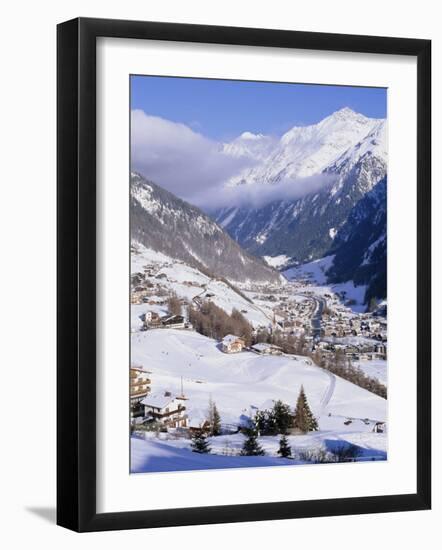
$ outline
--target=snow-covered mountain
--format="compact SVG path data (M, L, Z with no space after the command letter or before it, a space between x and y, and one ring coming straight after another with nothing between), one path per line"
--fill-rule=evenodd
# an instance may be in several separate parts
M369 118L348 108L343 108L314 125L294 127L277 140L261 134L256 135L246 132L229 144L225 145L224 150L233 154L260 158L258 165L246 170L229 180L228 185L249 184L268 184L277 183L285 179L303 178L321 173L335 163L342 164L350 152L354 162L369 150L385 161L387 156L385 133L385 120Z
M356 285L368 285L364 302L369 303L371 298L380 299L386 297L387 271L387 237L386 233L387 217L387 195L386 178L384 178L369 191L356 205L352 210L346 222L335 236L334 249L335 254L333 262L327 273L328 280L333 283L353 280Z
M256 209L241 205L224 208L216 213L216 221L224 227L235 240L252 253L261 256L275 256L284 255L290 257L293 264L308 261L325 255L333 245L333 240L355 206L387 173L387 141L385 120L366 117L345 107L315 125L293 128L282 136L280 140L266 140L264 136L256 136L252 139L237 139L229 148L237 154L248 155L256 161L252 167L229 179L226 185L230 187L245 186L275 186L275 199ZM282 183L286 185L305 177L306 190L303 197L291 200L278 199L278 185ZM325 183L319 190L315 187L308 193L308 178L322 175ZM258 144L250 148L242 144L250 142L266 143L262 150Z
M245 132L232 141L228 143L223 144L222 149L224 153L237 157L243 157L257 160L259 161L272 152L277 142L275 138L261 134L254 134L250 132Z
M131 173L131 239L155 251L163 253L172 258L183 260L190 265L211 273L217 277L223 277L235 282L278 282L281 276L261 259L250 255L225 233L223 229L200 210L179 198L136 173Z

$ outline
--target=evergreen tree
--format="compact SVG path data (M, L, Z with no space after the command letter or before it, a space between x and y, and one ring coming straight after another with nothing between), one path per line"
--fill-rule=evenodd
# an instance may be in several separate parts
M277 433L286 434L292 425L293 419L290 413L290 409L288 405L284 403L280 400L275 402L273 409L273 415L277 431Z
M264 450L262 449L257 440L257 431L255 428L251 428L246 431L247 438L244 442L243 447L241 453L242 456L261 456L265 454Z
M277 452L282 458L287 458L292 456L291 448L288 442L286 435L282 435L279 442L279 448Z
M258 411L256 414L254 419L256 428L260 435L274 435L278 433L277 425L274 416L273 411L263 410L265 411Z
M192 441L191 445L192 451L203 454L210 453L211 450L208 442L206 437L202 431L197 431L192 437Z
M318 431L318 426L317 422L310 409L305 392L302 385L300 391L297 401L293 424L295 428L304 433L311 431Z
M209 400L208 419L210 426L210 433L212 436L216 436L220 435L221 431L221 417L218 410L215 402L210 398Z

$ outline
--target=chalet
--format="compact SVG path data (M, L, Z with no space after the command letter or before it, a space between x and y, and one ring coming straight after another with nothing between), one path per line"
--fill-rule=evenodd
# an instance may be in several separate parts
M161 325L161 321L160 317L158 313L153 311L147 311L144 315L144 324L150 327L160 326Z
M137 293L132 292L131 295L131 304L134 305L138 305L142 303L142 297Z
M229 334L223 338L221 344L221 348L223 352L228 353L234 353L241 352L245 346L245 341L241 338L231 334Z
M150 385L151 381L149 378L149 372L142 367L136 366L132 366L130 369L130 398L131 418L142 416L144 411L141 403L144 398L146 398L150 390Z
M210 429L210 423L204 414L193 414L188 420L188 425L187 423L188 428L191 433L202 432L208 433Z
M185 412L186 409L185 404L186 398L183 396L173 396L169 391L145 397L142 402L144 406L144 414L147 419L161 423L170 428L178 428L187 427L188 423L188 418Z
M164 328L185 328L185 321L183 316L181 315L171 315L173 316L168 316L164 317L161 319L161 323Z
M254 345L253 344L252 348L254 351L262 355L281 355L282 353L282 349L278 346L266 343L258 343Z

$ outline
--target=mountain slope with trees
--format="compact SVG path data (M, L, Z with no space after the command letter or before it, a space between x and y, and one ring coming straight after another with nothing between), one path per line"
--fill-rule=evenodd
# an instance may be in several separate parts
M333 262L327 273L328 282L337 283L353 280L356 285L367 285L365 304L387 297L387 237L386 233L387 223L387 183L385 177L376 186L361 199L351 211L346 222L337 234L329 254L335 254Z
M204 271L209 271L217 277L223 277L236 282L278 282L281 276L272 268L266 265L264 261L249 254L225 233L223 229L198 208L182 200L136 173L131 174L131 239L155 251L160 252L172 258L183 260L188 264Z
M263 154L258 165L229 181L227 185L239 189L259 192L259 188L265 188L267 196L276 198L260 206L238 204L216 211L216 219L238 243L255 255L266 256L286 255L294 265L322 257L332 246L336 234L345 223L353 207L387 174L387 141L385 120L368 118L345 107L313 126L292 128L275 144L271 154ZM304 191L300 198L279 197L278 187L295 188L301 180ZM248 149L244 149L244 155L248 154Z

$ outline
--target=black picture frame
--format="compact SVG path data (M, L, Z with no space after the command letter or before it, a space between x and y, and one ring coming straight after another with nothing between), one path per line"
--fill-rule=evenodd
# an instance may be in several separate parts
M58 328L57 343L57 524L78 532L266 520L430 509L431 504L431 443L430 302L431 150L431 41L417 39L348 35L150 22L79 18L57 25L58 58L57 63L57 138L58 222L57 305ZM412 56L417 58L417 281L417 493L368 497L251 504L110 513L96 513L96 321L96 99L96 41L97 37L108 37L270 47Z

